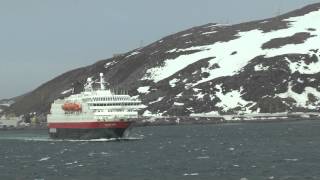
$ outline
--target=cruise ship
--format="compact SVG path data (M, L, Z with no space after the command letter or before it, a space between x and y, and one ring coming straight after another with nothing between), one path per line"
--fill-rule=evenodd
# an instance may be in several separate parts
M125 131L129 128L133 121L138 118L138 110L144 107L139 99L135 97L132 97L125 93L116 93L106 87L106 83L103 77L103 73L100 73L100 80L97 82L92 80L92 78L88 78L84 87L84 91L78 94L73 94L68 97L56 100L52 103L50 112L47 117L48 129L50 137L56 139L88 139L111 138L119 138L123 136ZM99 88L94 88L94 83L100 84Z

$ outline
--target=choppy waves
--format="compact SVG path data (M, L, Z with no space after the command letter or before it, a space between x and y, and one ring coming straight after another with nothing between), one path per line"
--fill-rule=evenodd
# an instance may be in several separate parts
M31 141L56 142L106 142L123 141L129 141L142 140L143 138L142 136L136 137L132 137L114 138L110 138L90 139L86 140L70 139L52 139L48 137L31 137L13 136L7 136L5 137L0 137L0 141L3 140L9 140L26 141Z

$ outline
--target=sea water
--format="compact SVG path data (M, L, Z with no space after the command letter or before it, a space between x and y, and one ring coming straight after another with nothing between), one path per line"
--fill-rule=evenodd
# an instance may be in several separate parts
M9 131L0 131L0 180L19 179L23 180L28 179L46 180L63 179L102 179L156 179L206 179L229 180L292 179L300 180L307 179L320 179L320 121L299 121L301 122L256 123L241 123L210 125L193 125L146 127L137 127L132 129L129 136L123 139L105 139L85 141L67 140L52 140L48 138L47 132L43 130Z

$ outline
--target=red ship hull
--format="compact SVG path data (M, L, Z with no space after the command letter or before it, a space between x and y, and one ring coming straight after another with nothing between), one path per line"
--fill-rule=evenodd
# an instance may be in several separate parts
M114 121L112 122L72 122L52 123L48 123L49 133L50 137L56 139L89 139L110 138L118 138L123 137L125 130L129 128L132 123L131 121Z

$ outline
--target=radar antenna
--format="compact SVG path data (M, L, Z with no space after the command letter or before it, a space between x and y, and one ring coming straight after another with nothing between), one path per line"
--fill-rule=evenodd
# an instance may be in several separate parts
M86 79L88 80L87 81L85 85L84 86L85 91L92 91L93 90L93 86L91 85L95 82L91 80L93 79L90 77Z
M105 74L101 73L98 75L100 76L100 80L97 82L94 83L100 84L100 89L102 90L106 90L106 84L108 86L109 85L104 79L104 75Z

